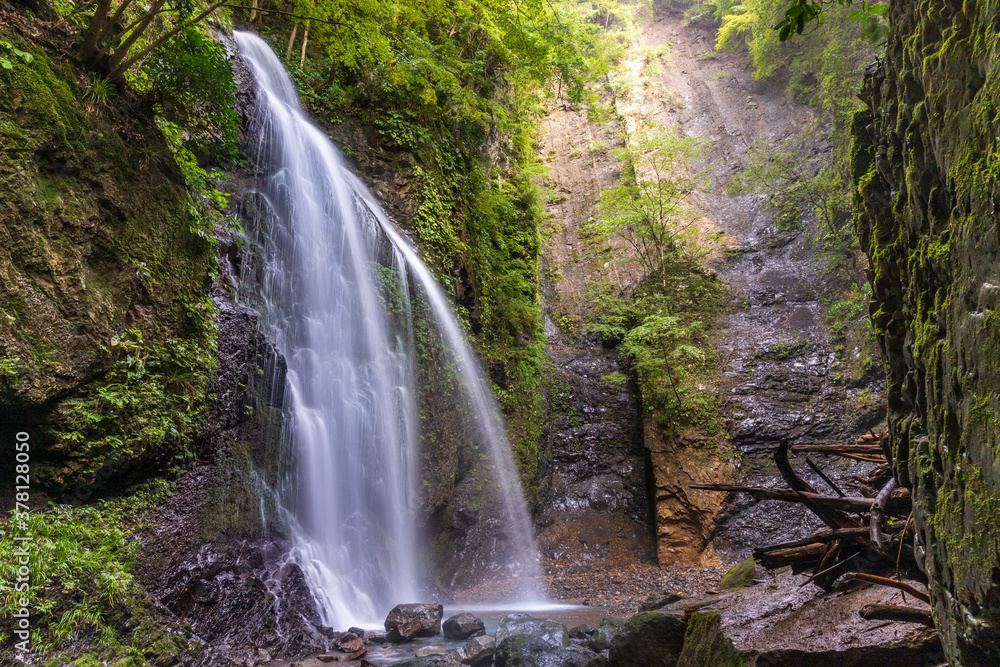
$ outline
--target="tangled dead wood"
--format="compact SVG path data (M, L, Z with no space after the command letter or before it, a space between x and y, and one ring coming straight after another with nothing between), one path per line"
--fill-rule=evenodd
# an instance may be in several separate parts
M889 462L891 453L886 433L870 433L847 445L798 445L790 447L783 441L775 451L774 462L788 488L767 488L728 484L696 484L689 488L730 493L748 493L757 500L769 499L802 504L828 526L806 538L762 547L755 550L752 557L768 570L790 566L795 574L812 571L809 581L829 591L837 580L843 579L896 588L924 602L930 601L928 595L901 580L905 577L926 584L926 577L917 564L912 543L912 503L909 489L900 488ZM788 458L789 451L837 456L876 464L865 477L853 476L860 485L861 496L849 497L811 460L806 458L807 464L837 495L820 493L796 472ZM929 612L920 609L879 605L870 605L859 612L863 618L894 620L932 624Z

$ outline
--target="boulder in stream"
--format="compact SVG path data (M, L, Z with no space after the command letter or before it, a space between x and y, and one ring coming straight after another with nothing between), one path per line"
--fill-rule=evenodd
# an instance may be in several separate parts
M496 646L495 639L488 635L480 635L470 639L462 646L444 655L445 659L475 667L492 664Z
M516 635L525 635L536 638L553 647L560 648L568 646L570 642L569 634L565 626L555 621L535 618L526 613L516 613L505 616L499 623L496 634L496 640L498 647L507 638Z
M443 625L443 629L445 637L452 640L464 640L473 637L485 634L485 628L482 620L470 613L463 612L447 619Z
M588 646L592 651L601 652L609 649L612 641L621 629L622 623L618 619L611 617L606 617L602 621L596 631L591 635Z
M514 634L506 637L498 643L495 655L495 667L605 667L607 663L605 657L583 647L574 645L559 647L538 637L524 634Z
M384 623L388 641L396 643L406 642L415 637L431 637L437 635L441 629L441 622L443 615L443 605L435 603L399 604L391 610Z

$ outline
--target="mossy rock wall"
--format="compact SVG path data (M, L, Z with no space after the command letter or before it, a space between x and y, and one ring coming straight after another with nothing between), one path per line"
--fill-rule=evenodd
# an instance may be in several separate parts
M34 56L30 63L18 58L11 69L0 71L0 431L29 430L33 446L33 482L57 496L74 495L83 501L115 480L160 472L189 459L193 440L203 424L204 407L214 374L215 312L208 295L215 260L212 245L159 130L113 97L105 103L87 102L86 77L64 58L54 56L9 34L3 36Z
M1000 36L995 28L1000 17L1000 1L895 1L890 3L890 33L885 61L869 70L862 96L870 109L856 117L853 168L857 191L856 225L863 249L870 259L871 314L885 359L888 379L888 421L899 480L914 491L918 549L929 577L936 623L953 665L994 665L1000 662L1000 373L1000 240L997 214L1000 207Z

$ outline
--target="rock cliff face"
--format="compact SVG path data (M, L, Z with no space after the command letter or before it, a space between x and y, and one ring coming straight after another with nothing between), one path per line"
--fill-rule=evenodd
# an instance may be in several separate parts
M856 117L854 173L858 190L856 222L862 245L870 260L869 278L874 291L871 312L886 361L890 434L900 483L913 487L918 547L930 580L935 619L953 665L995 665L1000 658L1000 365L1000 277L997 211L999 199L997 116L1000 105L1000 39L995 28L1000 15L999 2L891 2L891 30L885 61L870 70L862 95L869 109Z
M157 128L145 117L118 118L116 109L83 103L77 75L69 63L29 44L20 44L35 55L30 66L22 63L11 69L0 86L0 340L0 434L12 428L29 430L33 444L33 482L55 497L85 499L110 487L149 474L145 469L169 469L190 453L192 441L199 430L212 377L214 334L209 288L214 261L209 232L192 212L183 177Z

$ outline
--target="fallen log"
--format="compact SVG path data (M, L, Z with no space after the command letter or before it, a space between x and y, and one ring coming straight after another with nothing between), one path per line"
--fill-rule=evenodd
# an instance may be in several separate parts
M916 608L893 605L871 604L863 607L859 610L859 615L866 620L884 620L914 623L920 623L929 627L934 628L933 620L930 611Z
M800 445L791 446L791 452L815 453L819 453L831 455L850 454L878 456L884 456L881 446L877 444L848 444L826 445Z
M855 497L842 497L794 491L790 489L771 489L741 485L719 484L693 484L688 487L692 489L726 492L736 492L749 493L758 500L769 499L801 503L809 501L823 507L853 512L866 512L870 511L872 503L871 499Z
M787 549L819 543L827 543L845 537L864 537L868 535L869 529L865 527L857 527L855 528L850 528L831 530L823 530L809 537L793 541L766 546L758 548L755 552L767 552L782 549Z
M917 599L929 604L930 599L928 594L920 591L907 583L884 577L865 573L853 572L847 574L845 578L852 580L865 582L882 586L895 588L911 595Z
M815 543L795 547L779 549L764 552L755 551L753 555L755 561L767 569L776 569L791 565L810 564L820 561L827 548L827 544L821 543Z

